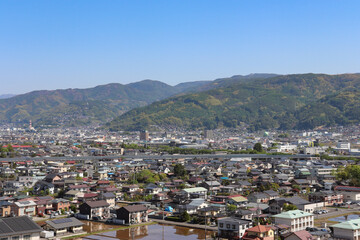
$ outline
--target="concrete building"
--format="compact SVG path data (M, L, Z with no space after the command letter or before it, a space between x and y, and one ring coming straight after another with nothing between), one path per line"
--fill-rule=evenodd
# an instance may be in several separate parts
M360 238L360 219L356 219L348 221L347 221L332 225L330 227L333 231L333 238L336 240L359 240Z
M275 220L275 224L284 224L290 226L292 232L303 230L306 230L307 227L313 227L314 225L314 215L300 210L295 210L291 211L283 212L281 213L273 216Z

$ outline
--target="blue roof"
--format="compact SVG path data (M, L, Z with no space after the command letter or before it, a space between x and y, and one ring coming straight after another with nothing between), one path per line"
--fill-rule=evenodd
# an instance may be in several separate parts
M221 179L226 180L230 179L227 177L221 177Z

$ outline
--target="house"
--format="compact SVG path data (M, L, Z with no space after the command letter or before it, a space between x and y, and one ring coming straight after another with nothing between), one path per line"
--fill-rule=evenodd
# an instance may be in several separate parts
M129 206L125 206L116 210L117 219L120 219L125 221L125 224L130 224L128 225L135 224L146 222L148 221L148 219L147 207L144 206L146 205L127 205Z
M36 203L33 201L17 201L19 202L14 202L12 205L12 212L13 212L15 216L35 216L36 212Z
M123 186L122 188L122 192L124 192L129 194L134 193L138 191L139 191L139 186L137 185L130 185L128 186Z
M244 235L242 239L245 240L274 240L274 229L273 231L272 227L263 225L257 225L257 226L250 228L246 230Z
M115 207L116 204L115 199L116 198L115 194L114 194L110 192L108 193L104 193L100 195L99 196L99 200L104 200L108 203L111 208Z
M12 203L11 203L7 201L0 201L0 217L6 217L11 216L11 209Z
M251 193L248 197L249 202L258 203L267 203L269 200L269 196L263 193Z
M53 209L56 211L68 211L70 208L70 201L66 199L58 198L55 199L51 201L51 202L53 206Z
M180 205L178 206L179 210L179 212L182 212L187 211L189 215L190 214L196 214L199 209L203 208L208 207L208 202L205 201L207 200L200 198L196 198L198 199L192 199L190 203L184 205Z
M331 228L333 233L333 238L336 240L351 240L355 239L358 240L360 239L360 219L355 219L353 220L347 221L336 224L330 226L330 230Z
M305 230L301 230L301 231L292 232L284 234L283 237L284 240L310 240L314 239L310 233Z
M238 206L248 203L248 199L245 197L241 195L237 194L238 195L232 195L228 196L227 200L226 201L227 204L232 204Z
M339 193L343 194L343 200L346 201L350 200L353 201L359 201L360 199L360 187L344 186L336 186L334 190Z
M339 204L343 203L343 194L330 191L322 191L324 192L319 192L311 193L309 196L309 201L312 202L324 202L325 206L333 206L334 203Z
M106 218L110 217L110 213L109 204L104 200L101 200L97 201L89 201L84 203L80 205L79 209L81 214L88 215L90 219L94 217Z
M47 197L38 197L34 200L36 204L36 214L39 216L44 216L44 214L46 214L50 213L48 212L53 210L52 202L53 198L49 196L45 196Z
M202 183L201 182L201 186L207 189L208 191L213 192L217 192L220 188L221 184L217 181L206 181Z
M282 212L285 204L289 204L289 203L286 199L282 198L278 199L274 199L269 201L269 210L268 210L270 214L278 214Z
M314 215L300 210L293 210L291 211L283 212L272 217L275 219L275 224L284 224L290 226L291 231L293 232L297 231L304 230L308 227L313 227L314 225Z
M33 188L33 193L36 194L40 194L41 192L42 191L46 193L47 192L50 194L54 194L55 190L55 186L53 184L46 181L40 181L36 182Z
M54 183L54 182L62 180L62 177L57 173L50 173L52 174L48 174L44 179L44 181L48 182L49 183Z
M69 218L59 219L54 220L50 220L46 221L46 225L44 227L45 230L52 231L54 232L55 236L59 236L69 234L71 234L83 232L83 227L84 223L73 217Z
M218 206L210 206L202 208L201 208L197 211L198 213L198 217L208 220L206 221L209 223L211 219L215 219L222 211L223 210L225 210L225 208L224 206L222 210L222 207Z
M82 202L95 201L98 199L98 194L96 193L83 193L78 197L78 201Z
M8 240L10 238L14 240L16 239L33 240L39 240L40 238L40 234L43 230L42 228L28 217L26 216L22 216L20 217L16 217L0 218L0 239Z
M269 200L275 199L280 197L279 193L273 190L266 190L268 191L264 191L264 195L265 193L269 198Z
M182 190L181 189L181 194L187 199L201 198L206 199L207 195L207 189L203 187L195 187L193 188L186 188Z
M80 184L82 185L71 185L69 186L69 190L74 190L82 192L88 192L90 191L90 187L89 186L85 184Z
M0 196L6 196L11 197L16 195L17 193L17 189L15 188L3 188L1 189L0 190Z
M162 188L161 188L156 185L152 183L151 183L147 185L145 189L145 193L148 194L156 194L161 192Z
M218 219L218 235L220 238L235 239L240 239L245 233L247 229L252 227L252 221L240 219L232 217L225 217L227 218L222 218Z

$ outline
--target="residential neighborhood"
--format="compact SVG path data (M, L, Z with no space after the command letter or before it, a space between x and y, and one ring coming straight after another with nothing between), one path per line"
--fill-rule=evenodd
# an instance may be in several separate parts
M65 135L41 132L13 129L3 129L1 137L4 158L0 159L1 182L0 201L0 214L3 220L0 224L6 225L6 219L25 219L35 224L44 218L43 224L39 225L41 231L29 235L53 238L61 236L73 236L86 233L86 221L127 226L152 223L177 225L202 229L219 239L339 239L355 239L357 235L357 213L360 209L360 186L355 173L359 167L355 148L360 144L354 140L360 136L360 129L335 129L331 132L323 131L307 133L275 133L255 134L241 133L236 138L232 132L206 132L214 139L208 139L201 133L196 137L193 133L179 137L181 133L171 134L147 133L145 141L144 134L92 137L86 129L82 134L69 133ZM14 131L22 134L20 139L6 134ZM179 148L180 156L171 152ZM173 147L174 143L187 148ZM337 222L337 217L346 219ZM18 233L28 237L27 233Z

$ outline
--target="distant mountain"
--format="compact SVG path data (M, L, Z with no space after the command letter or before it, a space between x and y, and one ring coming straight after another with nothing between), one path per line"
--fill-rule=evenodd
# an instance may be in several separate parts
M224 81L225 86L206 91L182 95L155 102L147 106L134 109L118 117L105 126L111 130L135 130L148 129L152 126L175 126L196 129L200 128L211 129L225 127L234 127L244 124L248 124L251 130L279 128L277 129L302 129L341 124L360 123L359 111L360 107L358 92L353 90L360 88L360 74L329 75L321 74L296 74L294 75L284 75L265 78L246 80L242 78L230 84L231 80L218 80L218 82Z
M156 101L162 100L169 97L190 92L194 92L203 91L202 87L210 89L220 87L228 81L234 82L238 81L241 82L243 78L252 79L251 75L218 80L222 84L215 84L211 81L200 81L181 83L175 86L171 86L160 81L146 80L125 85L117 83L107 84L85 89L68 89L48 91L47 90L35 91L28 93L14 96L10 99L0 99L0 121L4 122L23 123L32 120L34 126L52 127L53 126L72 126L96 123L105 123L131 109L147 105Z
M86 89L69 89L48 91L46 90L32 92L15 96L10 99L0 99L0 121L7 122L26 122L31 119L35 126L44 125L44 126L63 125L75 125L106 122L119 115L133 108L146 105L173 95L180 91L174 87L158 81L145 80L140 82L124 85L117 83L108 84Z
M178 84L175 87L181 92L195 92L197 91L202 87L210 84L214 81L196 81L192 82L186 82Z
M0 95L0 99L5 99L10 98L14 96L16 96L16 94L2 94L4 95Z

